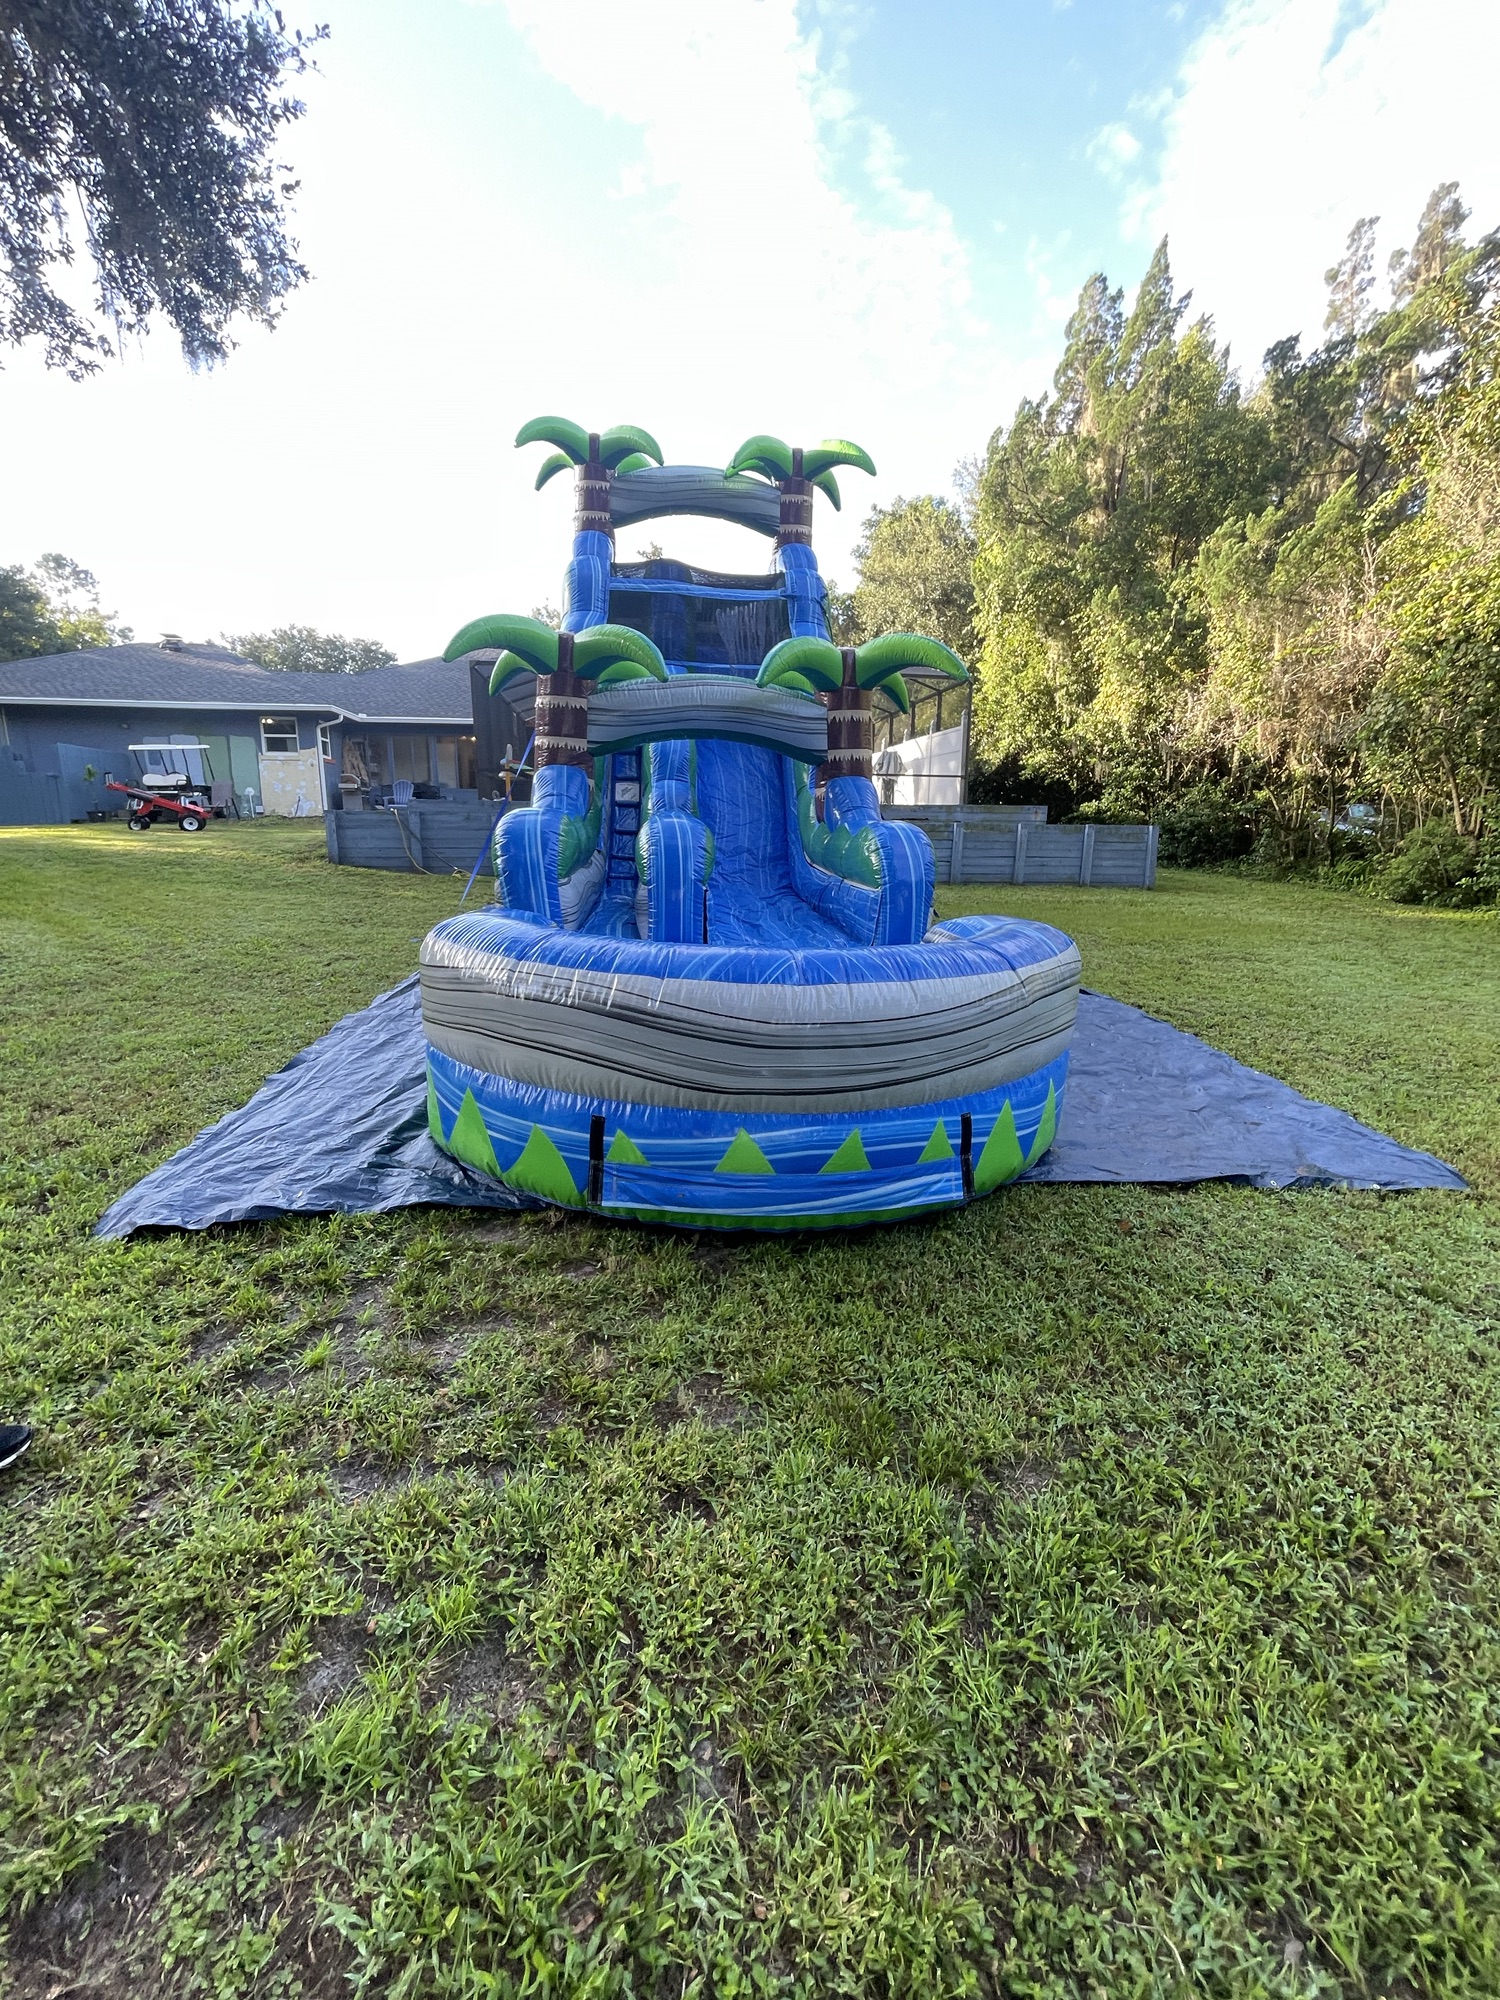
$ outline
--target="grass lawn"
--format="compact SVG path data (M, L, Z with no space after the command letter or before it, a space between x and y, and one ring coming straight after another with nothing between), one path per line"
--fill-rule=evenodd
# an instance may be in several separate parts
M1080 937L1087 979L1462 1167L1474 1196L1022 1188L942 1219L837 1240L711 1239L539 1214L307 1219L104 1245L88 1233L106 1202L341 1015L400 977L461 883L327 868L318 830L290 824L136 836L112 828L0 829L0 1383L40 1442L0 1487L0 1888L8 1994L1126 1995L1494 1995L1500 1992L1500 1767L1499 924L1238 879L1167 874L1159 892L945 891L942 906L1044 915Z

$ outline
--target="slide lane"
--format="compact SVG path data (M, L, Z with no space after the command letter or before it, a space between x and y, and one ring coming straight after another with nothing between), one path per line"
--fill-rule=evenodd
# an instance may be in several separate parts
M711 942L801 948L849 946L849 934L817 913L798 894L792 878L788 841L795 835L789 823L781 756L762 748L725 741L700 740L697 745L697 809L715 837L715 859L707 890Z

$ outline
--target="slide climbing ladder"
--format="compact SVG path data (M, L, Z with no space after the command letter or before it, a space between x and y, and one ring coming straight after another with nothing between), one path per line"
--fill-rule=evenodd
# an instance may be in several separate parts
M639 749L614 754L611 760L612 777L604 894L634 893L636 878L635 845L641 822L642 758Z

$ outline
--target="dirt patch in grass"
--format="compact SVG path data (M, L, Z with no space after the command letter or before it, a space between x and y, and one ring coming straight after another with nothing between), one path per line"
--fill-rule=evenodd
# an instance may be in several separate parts
M493 1334L506 1330L511 1322L486 1321L468 1326L434 1327L420 1336L416 1352L435 1373L445 1375L453 1373L473 1351L478 1344Z
M743 1252L739 1244L719 1234L700 1234L690 1240L689 1252L696 1267L704 1275L715 1278L723 1278L731 1274L741 1261Z
M525 1226L517 1213L506 1212L504 1218L485 1222L468 1228L464 1233L463 1240L466 1244L489 1247L517 1242L524 1236Z
M112 1834L94 1861L74 1874L58 1891L23 1914L12 1927L7 1947L7 1992L17 2000L58 2000L78 1992L102 1996L104 2000L132 2000L143 1991L140 1975L155 1905L171 1873L170 1841L131 1827Z
M379 1466L364 1462L347 1462L326 1468L324 1475L335 1497L352 1506L358 1506L378 1496L393 1494L406 1488L421 1475L420 1469L411 1465L393 1466Z
M370 1611L320 1624L314 1635L319 1648L319 1657L304 1670L297 1692L297 1707L305 1714L316 1715L343 1696L360 1680L371 1649L371 1628L376 1621Z
M1028 1454L1006 1462L997 1469L997 1476L1004 1491L1011 1499L1024 1504L1032 1503L1044 1496L1054 1484L1058 1468L1039 1456Z
M542 1691L528 1660L513 1651L504 1635L495 1633L438 1663L426 1684L434 1701L446 1697L452 1718L483 1715L502 1725L512 1725L525 1708L538 1703Z
M684 1773L684 1790L688 1798L701 1805L718 1804L727 1812L731 1820L737 1824L745 1801L739 1760L725 1756L714 1737L704 1736L694 1744L690 1761Z
M712 1427L737 1430L745 1428L750 1422L753 1414L749 1406L725 1386L721 1375L707 1372L693 1376L655 1406L655 1420L662 1428L696 1420Z

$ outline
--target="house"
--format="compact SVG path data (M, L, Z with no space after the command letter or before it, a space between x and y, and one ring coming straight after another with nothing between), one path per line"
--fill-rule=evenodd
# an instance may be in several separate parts
M475 747L468 664L430 660L343 676L270 672L224 648L167 638L158 644L133 643L0 663L0 824L57 824L117 808L121 795L105 790L108 777L136 777L139 745L202 745L207 750L186 750L192 776L212 777L217 799L241 810L299 813L358 807L405 779L421 797L474 793ZM157 752L160 764L179 761Z

